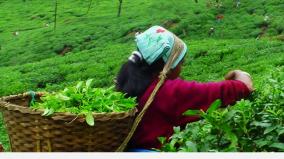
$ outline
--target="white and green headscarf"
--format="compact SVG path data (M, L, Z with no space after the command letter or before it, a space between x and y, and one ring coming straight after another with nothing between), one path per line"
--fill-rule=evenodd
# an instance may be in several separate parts
M136 41L139 52L134 52L134 54L141 57L150 65L157 60L161 58L163 59L165 63L166 63L171 53L174 46L175 42L174 34L162 27L158 26L153 26L144 32L140 34L137 34L136 37L135 41ZM186 43L182 42L184 46L182 51L179 56L173 64L171 68L175 68L180 62L186 54L187 48Z

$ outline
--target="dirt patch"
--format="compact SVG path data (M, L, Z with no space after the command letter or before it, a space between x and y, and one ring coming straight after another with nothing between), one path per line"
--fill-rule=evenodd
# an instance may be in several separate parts
M70 45L66 45L66 44L63 46L64 47L56 51L57 54L63 56L67 53L71 51L72 51L73 47Z
M171 20L167 20L162 23L162 26L168 29L171 29L176 27L180 21L180 19L169 19Z
M269 17L267 16L265 16L263 21L262 21L258 23L256 23L256 29L260 29L260 31L256 39L259 39L263 37L266 33L270 26Z
M45 18L47 16L44 14L36 14L38 15L34 15L30 17L30 20L39 19Z
M142 32L145 30L141 28L133 28L131 29L124 34L123 33L123 37L129 38L132 37L130 38L134 37L137 32Z
M84 42L89 42L93 40L93 36L92 35L88 35L90 36L86 36L84 39Z
M62 22L65 24L69 24L73 21L71 19L67 19Z
M256 11L256 9L255 8L251 8L246 10L248 14L253 15Z
M200 51L193 56L194 59L204 56L205 56L209 53L208 52L207 50L202 50Z
M46 88L46 82L42 82L44 81L37 83L37 88Z
M264 36L268 29L268 23L267 25L266 23L261 26L261 31L258 36L257 39L258 39Z
M284 34L280 34L282 35L274 36L276 37L272 38L280 41L283 41L284 43Z

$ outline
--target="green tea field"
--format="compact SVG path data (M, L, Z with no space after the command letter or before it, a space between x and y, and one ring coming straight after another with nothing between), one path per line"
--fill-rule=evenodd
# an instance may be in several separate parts
M118 16L119 0L57 0L57 7L56 26L55 22L55 1L33 0L0 0L0 97L31 91L56 91L75 84L79 81L93 78L94 87L108 87L113 85L113 81L122 63L126 61L135 47L134 37L136 32L142 31L154 25L159 25L168 29L184 40L188 47L188 54L183 65L181 77L187 80L194 80L202 82L223 80L225 74L231 70L240 69L249 72L253 79L256 92L251 99L243 101L227 111L243 111L243 107L249 107L248 112L251 116L240 116L247 117L247 124L242 125L246 130L239 130L239 126L230 127L230 133L221 131L222 127L214 124L218 119L206 120L195 125L188 125L186 130L175 130L176 140L165 143L161 151L188 151L284 151L284 73L284 0L258 0L254 1L244 0L124 0L122 4L121 15ZM5 151L10 151L9 139L0 113L0 144L3 144ZM220 140L217 145L206 145L205 142L216 142L212 138L220 136L223 133L228 136ZM208 134L212 131L219 132L219 134L211 134L211 139L207 139L203 135ZM269 118L263 119L261 113L268 113ZM250 147L244 146L254 141L259 141ZM201 132L197 135L189 130L190 129ZM205 130L200 127L205 126L211 128ZM274 116L265 111L269 109L274 115ZM260 125L268 121L270 125ZM257 128L260 134L254 135ZM204 117L218 115L208 114ZM259 107L256 111L252 106ZM220 119L226 118L219 114ZM234 122L233 124L237 125L241 122ZM197 139L204 138L204 142ZM227 113L222 111L214 113ZM210 127L217 127L214 130Z

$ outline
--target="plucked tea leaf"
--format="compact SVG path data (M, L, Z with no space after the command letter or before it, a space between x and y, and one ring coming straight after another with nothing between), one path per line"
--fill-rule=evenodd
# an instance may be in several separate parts
M47 116L52 114L55 112L69 112L75 114L86 114L86 122L90 125L94 125L94 120L91 112L121 112L128 111L136 106L136 98L126 98L124 94L116 91L112 87L108 88L91 88L92 79L85 82L80 82L75 86L66 88L62 91L51 93L47 93L41 98L42 102L37 102L30 108L35 109L45 109L43 116Z
M46 109L45 109L43 114L41 115L44 116L48 116L54 113L54 109L50 108L51 109L48 108Z
M42 116L46 116L48 114L49 110L50 109L46 108L43 113Z
M64 95L60 93L58 94L58 98L64 101L67 101L71 99L71 98Z
M86 114L86 121L88 125L93 126L94 126L94 118L92 113L90 112Z

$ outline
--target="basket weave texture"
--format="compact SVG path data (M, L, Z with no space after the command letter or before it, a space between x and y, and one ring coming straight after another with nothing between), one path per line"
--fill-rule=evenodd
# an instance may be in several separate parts
M28 108L31 98L28 94L24 93L24 94L10 96L1 98L0 101L0 108L3 114L4 122L7 129L10 140L11 150L14 152L86 152L111 152L117 149L126 137L130 130L134 120L137 111L136 108L127 112L117 113L93 113L95 121L95 126L91 126L87 125L82 116L77 116L70 113L55 113L50 117L44 117L40 115L44 112L41 110L32 110ZM35 98L39 99L38 93Z

